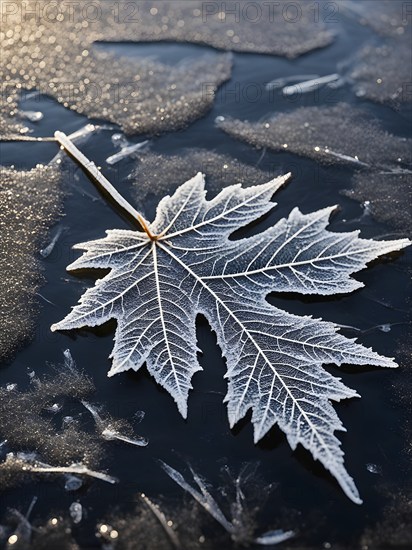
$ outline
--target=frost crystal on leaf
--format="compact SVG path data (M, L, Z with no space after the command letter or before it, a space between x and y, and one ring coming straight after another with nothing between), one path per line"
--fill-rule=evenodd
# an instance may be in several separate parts
M100 325L113 318L118 321L113 352L113 364L108 376L132 369L137 371L145 362L150 373L173 396L182 415L187 416L187 400L193 374L201 369L197 359L195 320L198 313L204 314L217 335L218 343L227 362L228 392L226 396L230 425L234 426L251 409L256 443L276 424L284 431L293 450L299 442L334 475L349 498L357 503L361 502L356 486L343 466L343 453L334 432L344 429L330 402L358 395L322 368L322 364L341 363L395 367L394 360L382 356L339 334L334 324L311 318L293 315L272 306L264 299L272 291L327 295L351 291L363 285L349 276L380 255L401 249L409 244L408 239L378 242L359 238L358 232L336 233L325 230L333 207L304 215L296 208L272 227L254 236L237 240L228 239L233 232L266 214L276 205L269 200L288 178L289 174L264 184L245 188L240 185L229 186L211 201L206 201L203 174L199 174L179 187L174 194L161 199L153 224L144 220L145 232L126 230L109 230L105 238L75 246L87 251L67 269L102 268L112 270L86 292L64 320L52 326L53 331ZM65 144L73 155L77 151Z
M248 165L229 155L214 152L206 149L194 148L179 150L179 155L170 155L151 153L146 153L139 155L136 165L129 177L133 186L133 197L143 214L150 212L149 204L155 206L160 198L175 191L179 185L185 182L193 176L193 165L205 175L207 192L213 196L217 195L223 188L232 185L234 181L245 186L255 185L265 183L277 175L272 172L262 170L254 166Z

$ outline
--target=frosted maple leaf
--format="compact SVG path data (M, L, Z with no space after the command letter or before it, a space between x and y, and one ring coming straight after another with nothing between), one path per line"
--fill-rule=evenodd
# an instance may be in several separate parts
M198 361L195 323L197 314L202 314L209 320L227 364L228 391L226 397L230 427L234 426L251 409L256 443L276 424L284 431L292 450L300 443L334 475L348 497L357 503L361 502L356 486L343 465L343 452L334 432L344 428L330 402L357 396L355 392L322 368L323 364L348 364L396 367L395 362L339 334L334 324L306 316L296 316L270 305L265 298L271 291L327 295L352 291L364 285L349 276L379 256L400 249L410 244L407 239L380 242L358 238L358 232L338 233L325 230L334 207L303 215L297 208L273 226L254 236L236 240L229 240L231 233L268 213L275 205L270 199L288 178L289 174L260 185L244 188L240 184L227 187L211 201L206 201L203 175L199 173L159 202L154 223L149 223L126 202L129 212L134 212L145 230L108 230L106 238L75 245L86 252L69 266L69 270L84 268L110 269L109 273L84 293L79 302L64 320L52 326L52 331L99 325L116 318L117 324L110 376L132 369L137 372L146 362L147 370L173 397L183 417L187 417L187 402L193 374L202 369ZM64 146L85 165L88 160L59 134ZM104 179L91 162L86 167L100 182ZM116 199L120 196L111 188Z

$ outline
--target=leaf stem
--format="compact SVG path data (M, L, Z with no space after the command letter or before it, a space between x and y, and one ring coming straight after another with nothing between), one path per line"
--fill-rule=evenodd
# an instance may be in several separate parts
M116 203L138 221L147 235L152 240L156 240L156 236L152 234L149 228L149 223L114 187L109 181L100 171L96 166L94 162L89 160L74 144L67 135L60 131L56 131L54 137L67 152L92 176L105 190Z

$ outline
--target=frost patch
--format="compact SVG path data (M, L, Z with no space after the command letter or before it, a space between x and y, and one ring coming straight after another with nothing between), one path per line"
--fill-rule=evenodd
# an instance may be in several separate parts
M360 202L369 201L368 207L374 217L379 220L389 224L397 229L401 230L403 234L412 235L412 221L410 211L410 206L412 203L412 188L411 183L412 177L412 173L384 173L358 172L353 178L353 188L348 190L344 191L345 195Z
M239 139L259 148L266 147L275 151L288 151L327 164L340 164L363 168L396 166L412 163L412 140L395 136L381 129L375 121L368 119L365 113L344 103L331 107L301 107L289 113L279 114L267 121L253 123L230 118L218 117L217 126L234 138Z
M168 34L158 35L155 31L157 25L146 5L139 8L139 18L122 23L114 17L113 12L105 2L96 2L92 5L101 12L101 16L91 24L85 17L74 18L69 16L57 21L45 10L50 3L41 1L24 3L25 17L21 16L19 9L4 18L2 29L5 39L2 44L2 64L0 70L0 79L2 83L2 98L1 109L6 135L25 133L24 126L16 126L15 117L22 116L18 109L18 92L35 89L54 98L65 106L87 116L106 120L119 124L127 134L142 133L157 134L165 131L181 129L206 113L212 104L217 87L231 76L231 54L212 54L193 60L183 61L174 67L148 59L133 59L114 55L92 45L96 41L115 39L139 41L164 39ZM172 4L170 8L175 24L176 15ZM39 26L39 13L42 21ZM168 2L164 9L169 9Z
M31 549L40 550L56 549L61 550L80 550L72 535L71 525L69 519L58 516L49 517L45 524L40 525L36 522L32 526L30 516L38 497L34 497L28 511L24 514L16 509L10 509L2 520L3 525L0 525L0 544L5 543L1 548L21 550Z
M229 521L215 499L209 491L206 481L191 468L190 468L194 483L192 485L186 481L182 474L164 462L161 462L162 468L169 476L176 483L185 491L190 494L195 501L222 526L236 544L247 546L251 544L264 545L275 545L289 539L295 534L291 531L273 530L256 537L254 533L256 525L254 516L259 507L252 508L246 499L245 488L252 481L255 473L253 469L248 472L248 466L244 467L238 476L233 479L234 491L233 501L230 506L231 516ZM270 485L260 496L271 491ZM230 473L227 467L225 472Z
M82 461L89 465L97 465L101 450L98 444L87 436L74 419L70 422L62 422L62 429L57 428L51 416L50 407L57 403L84 398L94 391L93 383L86 375L75 369L70 354L66 355L64 368L55 371L52 376L46 377L41 380L34 376L27 391L11 390L0 387L0 431L3 437L7 439L7 446L11 449L37 453L45 461L66 465Z
M193 166L206 175L206 184L208 191L213 196L235 181L245 186L265 183L275 175L244 163L233 157L204 149L185 149L178 155L167 155L148 153L139 156L137 165L129 177L133 184L133 193L137 203L143 208L148 198L152 195L159 197L175 191L178 186L193 177Z
M331 44L334 39L333 33L326 29L310 5L305 1L264 3L256 2L209 2L180 0L172 2L158 2L153 9L153 2L142 2L139 11L140 24L136 22L120 31L123 37L134 40L138 37L141 41L168 40L206 44L222 50L272 54L292 58ZM118 36L119 28L112 25L109 31ZM329 14L333 20L333 7Z
M393 39L378 47L369 45L362 49L358 56L358 63L351 74L351 78L355 80L355 92L358 97L366 98L379 103L386 103L393 107L397 108L399 104L412 101L411 83L412 79L411 58L411 52L410 48L411 38L409 32L409 39L397 40Z
M0 439L8 437L1 447L9 450L0 466L0 491L26 480L35 474L44 476L59 475L65 477L65 490L72 491L79 489L82 485L82 478L86 476L110 483L117 483L116 479L104 472L96 471L103 454L102 441L118 440L124 443L141 446L148 445L146 440L134 434L132 427L127 420L113 418L103 411L99 414L97 409L84 400L95 390L91 380L82 372L77 369L69 350L64 351L64 366L54 370L53 374L39 379L35 375L31 376L29 390L19 391L16 385L0 387ZM83 426L83 415L68 416L66 411L69 404L72 408L76 404L92 413L98 430L91 431Z
M2 305L0 315L0 360L9 359L20 343L27 339L33 331L33 320L36 309L36 295L41 282L41 271L38 252L45 240L48 229L56 219L59 211L62 194L60 190L61 175L55 167L40 165L30 171L23 171L0 167L0 231L1 235L0 260L0 297Z
M410 17L410 6L402 0L380 0L374 3L373 10L367 3L359 2L356 0L343 0L338 4L343 13L363 25L371 28L380 35L386 37L400 37L405 35L409 27Z
M401 103L412 101L411 86L412 77L411 58L411 21L410 4L397 0L382 0L375 2L371 10L369 3L346 0L340 3L343 13L354 19L359 23L372 29L386 41L381 45L370 44L364 47L357 56L357 65L351 73L351 78L355 80L355 90L358 97L363 97L379 103L385 103L397 109Z

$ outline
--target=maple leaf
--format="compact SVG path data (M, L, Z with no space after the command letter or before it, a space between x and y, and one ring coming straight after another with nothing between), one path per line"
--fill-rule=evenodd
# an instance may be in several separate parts
M272 291L327 295L351 291L364 285L349 276L380 255L401 249L410 243L407 239L380 242L358 238L358 232L338 233L325 230L334 207L303 215L297 208L273 226L254 236L236 240L228 239L233 232L259 218L274 208L271 198L290 176L279 177L265 184L246 188L235 185L226 188L210 202L205 199L204 176L200 173L160 201L153 223L146 222L114 189L94 166L61 134L55 134L65 147L103 184L122 205L140 221L145 231L109 230L105 238L75 245L86 252L67 269L109 268L110 272L84 293L79 302L64 320L52 326L53 331L100 325L111 319L118 321L109 376L131 369L137 371L146 363L148 371L173 397L183 417L187 417L187 402L193 374L201 369L198 359L195 326L196 315L202 314L208 319L227 363L228 391L226 397L230 427L234 426L251 408L255 442L259 441L275 423L284 431L290 445L294 450L299 442L334 475L349 498L357 503L361 502L356 486L343 465L343 452L335 432L344 428L330 402L358 395L322 368L323 364L350 364L395 367L395 362L339 334L334 324L306 316L296 316L270 305L265 299Z

